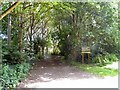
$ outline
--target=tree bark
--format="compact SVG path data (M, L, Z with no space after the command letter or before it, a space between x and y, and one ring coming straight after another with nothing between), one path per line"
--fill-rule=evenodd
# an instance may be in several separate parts
M8 17L8 24L7 35L8 37L7 42L9 47L10 47L11 37L11 14L9 12ZM10 7L10 2L9 5Z
M0 37L0 70L2 70L2 39ZM2 32L2 21L0 19L0 29ZM0 15L2 12L2 5L0 3ZM0 74L1 74L1 73L0 72Z
M76 38L77 29L76 20L76 15L74 11L73 10L72 21L73 31L71 37L72 40L70 41L74 42L72 45L72 46L71 50L72 48L71 53L72 60L76 60L77 59L77 55L76 44L77 44L75 40L76 40L77 36Z
M20 26L19 39L20 43L19 44L19 51L22 52L23 50L23 15L25 14L21 13L20 16ZM24 10L25 4L24 2L23 4L23 8L22 6L21 11Z
M19 48L20 52L22 52L23 44L23 39L22 41L23 37L23 26L22 21L23 17L21 13L20 15L20 29L19 36L20 34L19 38L20 42L19 44Z
M33 31L34 19L34 13L32 13L32 16L30 18L30 25L31 23L30 30L30 43L31 47L30 45L30 50L32 50L32 39Z

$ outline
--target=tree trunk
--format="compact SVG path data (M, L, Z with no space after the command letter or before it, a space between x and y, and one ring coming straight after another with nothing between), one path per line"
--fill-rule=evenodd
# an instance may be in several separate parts
M23 50L23 15L25 14L21 13L20 16L20 29L19 36L20 34L19 39L20 43L19 44L19 49L21 53ZM24 1L23 6L21 9L21 12L23 12L22 9L23 11L25 7L25 3Z
M19 39L20 43L19 44L19 49L21 53L23 50L23 23L24 13L21 13L20 16L20 26ZM22 9L23 11L25 7L25 3L24 1L23 6L21 9L21 12L23 12Z
M76 40L77 36L76 38L77 29L76 20L76 15L74 11L73 10L72 21L73 31L71 37L72 40L71 41L75 43L72 44L71 53L71 58L72 60L76 60L77 58L77 51L76 48L77 50L76 45L77 44L75 40Z
M11 38L11 16L12 15L8 14L8 26L7 33L8 39L7 40L8 46L10 46Z
M30 50L32 50L32 39L33 31L34 19L34 13L32 13L32 16L30 18L30 26L31 24L30 29L30 43L31 47L30 45Z
M0 70L2 70L2 39L0 37ZM2 21L0 19L0 29L2 32ZM0 15L2 12L2 5L0 3ZM0 74L1 74L1 73L0 72Z
M44 58L44 46L42 46L42 55Z
M11 16L9 12L8 17L8 24L7 35L8 37L7 42L9 47L10 47L11 37ZM9 5L10 7L10 2Z
M19 38L20 42L19 44L19 48L20 52L22 52L23 46L23 26L22 21L23 17L21 13L20 16L20 29L19 36L20 34Z

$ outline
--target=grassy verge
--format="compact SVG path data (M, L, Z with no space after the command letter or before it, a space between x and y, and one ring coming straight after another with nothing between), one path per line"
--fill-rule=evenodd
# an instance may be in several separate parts
M108 76L114 76L118 75L118 70L116 69L107 68L98 66L93 64L81 64L77 62L72 62L72 66L73 65L81 70L86 71L90 73L98 75L103 77Z

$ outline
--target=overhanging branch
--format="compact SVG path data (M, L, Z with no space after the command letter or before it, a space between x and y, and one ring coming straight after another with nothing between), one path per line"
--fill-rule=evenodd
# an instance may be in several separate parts
M2 20L2 18L3 18L8 14L16 7L20 4L20 2L16 2L4 12L3 12L1 16L0 14L0 20Z

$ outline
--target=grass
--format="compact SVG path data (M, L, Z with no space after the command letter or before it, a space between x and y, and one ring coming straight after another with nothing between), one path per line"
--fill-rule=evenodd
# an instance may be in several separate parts
M72 62L72 66L73 65L81 70L86 71L90 73L98 75L103 77L108 76L114 76L118 75L118 70L116 69L107 68L98 66L93 64L81 64L77 62Z

